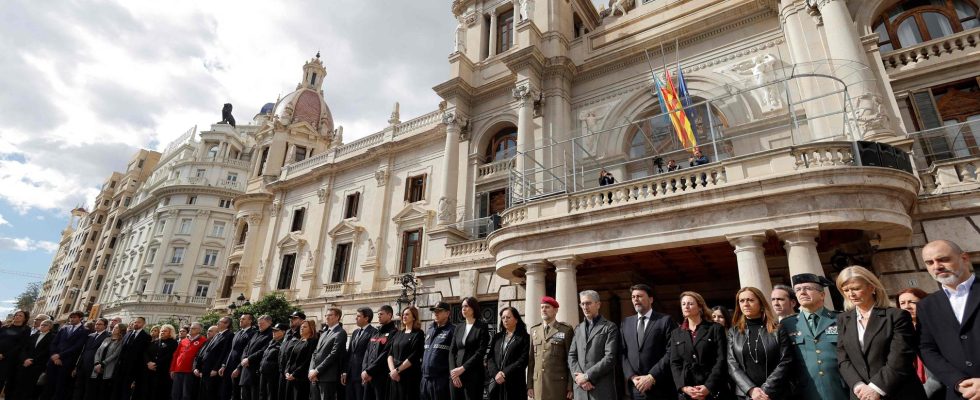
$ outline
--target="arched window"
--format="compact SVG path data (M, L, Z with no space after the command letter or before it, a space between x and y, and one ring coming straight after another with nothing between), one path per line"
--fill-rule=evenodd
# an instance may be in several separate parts
M886 52L905 47L905 48L980 26L978 18L978 7L974 0L906 0L888 9L875 20L874 32L880 37L878 43L882 52Z
M671 123L663 114L659 104L653 104L635 117L626 134L627 144L626 152L629 161L626 166L627 179L637 179L657 173L672 159L686 167L688 152L683 149ZM713 160L731 157L719 144L719 155L714 155L714 146L708 145L712 139L709 123L715 127L716 132L715 139L722 139L721 129L728 126L726 118L712 106L712 117L708 119L705 104L693 108L692 117L692 127L695 132L695 136L704 153ZM692 96L692 103L701 103L703 99Z
M502 129L495 134L487 148L485 156L487 163L509 159L516 155L517 147L517 129L512 127Z

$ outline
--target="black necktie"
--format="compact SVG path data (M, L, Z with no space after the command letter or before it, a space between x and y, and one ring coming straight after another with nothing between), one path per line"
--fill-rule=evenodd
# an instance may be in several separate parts
M647 316L644 315L640 316L640 320L637 333L637 340L639 345L642 346L645 332L646 324L646 317Z

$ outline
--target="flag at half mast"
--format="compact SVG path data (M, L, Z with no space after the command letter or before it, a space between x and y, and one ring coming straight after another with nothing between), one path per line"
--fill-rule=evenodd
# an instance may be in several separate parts
M684 110L680 95L674 85L671 77L669 71L665 69L663 79L659 76L655 76L655 82L658 88L659 97L669 116L669 118L677 136L684 149L692 153L697 144L691 122Z

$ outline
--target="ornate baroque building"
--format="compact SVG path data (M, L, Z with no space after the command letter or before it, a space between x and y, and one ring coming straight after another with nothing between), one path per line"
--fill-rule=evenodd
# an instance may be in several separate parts
M577 323L576 292L587 288L601 292L606 316L615 321L630 312L628 286L641 281L655 287L658 310L677 315L677 295L683 290L699 290L711 304L734 306L734 294L740 286L770 287L804 271L832 277L844 266L858 263L875 270L893 293L909 285L936 290L917 253L929 239L954 239L980 261L978 150L976 132L980 131L980 26L977 0L625 0L599 11L587 0L455 0L450 8L459 25L446 37L450 75L433 89L444 101L430 113L403 121L396 107L383 130L345 144L324 99L322 83L331 59L312 58L304 65L296 91L262 108L238 148L248 165L226 229L232 235L220 255L228 269L155 266L113 274L113 287L147 286L138 292L160 294L168 272L179 274L181 296L206 279L213 309L223 309L241 294L252 300L279 291L316 318L329 306L341 307L350 323L356 307L444 301L455 304L468 295L486 303L486 317L494 321L496 308L511 305L525 311L529 325L539 320L536 299L547 293L561 301L560 320ZM699 151L709 160L692 160L693 147L683 145L672 127L680 114L669 112L659 86L684 87L682 103ZM122 313L134 302L103 295L100 300L113 312ZM158 244L168 258L177 239L167 235ZM602 170L611 172L617 182L601 187L597 181Z

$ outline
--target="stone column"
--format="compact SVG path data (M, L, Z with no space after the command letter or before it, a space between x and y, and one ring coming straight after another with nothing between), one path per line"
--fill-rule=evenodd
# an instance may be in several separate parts
M855 78L850 78L851 82L846 82L849 86L847 90L859 130L863 131L864 137L891 136L895 134L887 122L891 118L876 87L874 76L868 66L868 60L848 9L846 0L819 0L818 8L824 23L824 30L827 40L830 59L855 62L864 67ZM884 114L883 118L877 114Z
M568 324L575 327L579 322L577 286L577 267L582 264L582 260L576 256L565 258L548 260L556 267L556 299L560 305L557 316L557 320Z
M781 232L777 232L781 240L785 241L784 248L787 254L787 260L790 274L790 277L803 273L810 273L819 276L826 276L818 253L816 239L819 235L818 229L797 229ZM825 304L828 309L833 309L832 300L828 293L825 299Z
M496 11L492 11L490 18L489 41L488 53L488 57L492 57L496 54L497 32L497 15Z
M772 285L765 257L763 245L766 240L766 236L762 233L727 238L734 247L738 266L740 287L756 287L766 294L770 293L772 289Z
M534 326L542 321L540 314L539 305L540 299L545 293L545 272L546 264L542 261L536 261L530 263L524 264L525 271L525 303L524 318L527 326Z
M518 182L516 186L519 191L515 194L524 195L530 193L533 186L534 176L525 176L526 169L534 168L533 162L526 162L530 161L528 152L534 148L533 109L533 97L535 92L530 82L524 81L516 85L512 92L514 98L518 100L518 118L517 149L519 153L516 157L515 164L515 168L518 172L520 177L523 177L523 182ZM533 154L529 156L533 159Z
M465 122L463 118L457 114L455 110L448 110L443 115L443 122L446 126L446 134L444 156L442 161L443 181L443 196L439 199L437 219L440 226L450 225L456 223L459 151L459 142L461 127Z

